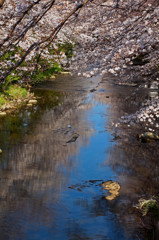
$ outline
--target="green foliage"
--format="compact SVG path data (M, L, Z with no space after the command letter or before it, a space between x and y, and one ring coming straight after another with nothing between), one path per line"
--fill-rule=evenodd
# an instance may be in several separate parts
M38 60L36 56L35 61L37 59L37 63L42 67L40 68L46 69L50 67L51 65L51 64L47 59L43 58L39 58Z
M2 87L4 91L7 87L8 87L8 85L17 83L20 79L20 78L15 70L12 74L8 75L5 82Z
M62 51L63 52L64 52L66 56L68 59L72 57L73 56L73 52L74 44L70 43L72 42L68 42L64 41L66 42L61 42L57 43L57 49L53 48L52 48L49 46L48 50L51 56L52 55L57 55L55 54L60 55Z
M59 51L63 51L67 57L67 58L71 58L73 55L73 44L68 42L63 42L65 43L58 44L58 49Z
M50 71L51 75L54 73L56 74L62 71L62 69L59 64L55 62L50 70L51 72Z
M13 47L15 48L11 48L13 49L7 51L0 59L0 61L9 60L10 60L11 57L15 57L13 56L17 53L19 53L21 56L24 52L20 47L16 46Z
M6 91L5 92L6 96L7 95L12 99L25 98L27 95L27 91L26 89L21 87L17 85L10 85Z
M48 50L50 55L55 55L56 53L56 49L53 48L49 46Z
M7 53L1 57L0 60L2 61L6 60L10 60L10 57L13 56L14 56L15 52L16 51L7 51L9 52L5 52Z
M54 64L48 62L44 59L40 60L39 62L41 66L41 68L36 70L31 76L31 80L32 80L34 84L34 81L39 82L43 81L44 80L45 80L50 77L54 74L56 74L62 71L62 69L59 65L59 64L55 62L56 63L52 63Z
M2 93L0 96L0 107L7 102L7 101L4 95Z
M59 55L61 53L59 52L64 52L66 56L68 59L72 57L73 55L73 51L74 45L72 43L68 42L64 42L62 43L58 43L57 46L58 46L58 50L57 51Z
M21 79L20 78L17 74L12 75L14 74L9 74L11 75L8 75L6 79L8 83L9 84L15 82L16 82Z

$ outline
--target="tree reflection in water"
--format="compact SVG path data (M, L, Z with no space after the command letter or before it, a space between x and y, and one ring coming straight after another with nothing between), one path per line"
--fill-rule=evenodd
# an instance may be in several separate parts
M154 144L145 145L135 140L137 130L124 128L120 129L121 139L116 142L110 142L109 131L113 131L110 123L116 121L124 112L131 113L141 104L140 100L135 105L136 100L125 101L125 97L133 92L131 87L124 90L113 87L103 82L95 93L87 93L90 89L86 87L81 91L77 91L79 86L75 86L76 91L72 92L69 85L69 91L50 94L46 105L41 98L39 105L30 110L25 110L15 116L15 122L7 118L1 124L1 136L4 152L1 157L0 206L0 234L2 240L29 239L73 239L130 239L141 239L137 232L139 220L138 216L132 207L137 200L139 196L148 196L156 193L158 176L157 155L157 149ZM105 181L111 178L117 179L121 187L120 196L112 201L107 201L99 184L87 186L80 191L67 188L75 181L80 183L84 180L90 180L91 176ZM67 144L74 131L81 135L76 142ZM42 91L41 95L46 93Z

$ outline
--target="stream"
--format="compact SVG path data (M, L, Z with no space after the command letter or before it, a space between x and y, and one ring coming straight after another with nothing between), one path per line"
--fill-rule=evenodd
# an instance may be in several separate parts
M133 99L134 88L118 86L109 83L109 79L97 77L88 79L71 76L60 76L55 79L44 83L35 88L34 92L38 99L38 104L7 116L0 120L0 142L3 152L0 157L0 240L7 240L110 240L145 240L143 229L140 224L140 217L134 206L140 197L145 197L147 192L154 195L158 181L157 159L150 160L151 152L142 144L137 142L135 138L136 134L132 129L121 130L122 139L114 139L113 133L114 129L113 123L117 122L119 117L125 113L129 114L133 112L140 106L142 102ZM111 201L104 197L110 193L102 188L102 182L110 180L116 181L121 185L120 195ZM137 94L141 96L140 91L142 91L142 99L148 95L142 88ZM131 101L126 101L127 96L132 97ZM154 182L153 187L149 180L152 178ZM78 138L71 140L75 133ZM156 172L151 171L155 168Z

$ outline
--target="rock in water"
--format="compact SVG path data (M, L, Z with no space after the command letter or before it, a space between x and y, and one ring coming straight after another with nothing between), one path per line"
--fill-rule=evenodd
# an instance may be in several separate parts
M75 142L80 135L77 133L73 133L73 134L70 140L65 143L68 143Z
M95 92L97 90L95 89L91 89L90 92Z
M108 180L110 181L103 182L102 185L103 188L109 191L110 195L104 197L106 198L104 199L111 200L109 201L113 200L118 196L119 196L120 187L119 183L118 183L114 181Z
M50 78L51 79L55 79L56 78L53 74Z

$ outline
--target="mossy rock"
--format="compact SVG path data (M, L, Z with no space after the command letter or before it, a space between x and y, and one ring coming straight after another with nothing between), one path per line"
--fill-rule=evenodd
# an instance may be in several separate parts
M159 141L159 135L151 132L144 132L146 133L138 134L137 135L137 139L141 141L142 142L148 142L155 141Z
M136 207L141 210L143 216L145 216L149 213L153 213L155 215L159 216L159 206L156 200L152 198L147 200L145 199L140 199L138 205Z

